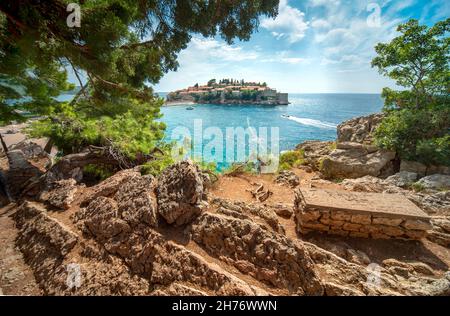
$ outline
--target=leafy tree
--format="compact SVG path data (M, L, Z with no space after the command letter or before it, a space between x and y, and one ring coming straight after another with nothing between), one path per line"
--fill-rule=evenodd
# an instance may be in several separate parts
M378 56L373 59L372 66L378 68L380 73L394 80L403 90L398 91L387 88L383 89L382 95L385 100L384 109L386 116L375 133L377 144L383 147L396 150L402 159L417 160L427 164L441 164L450 165L450 133L450 70L449 66L450 50L448 33L450 29L450 19L436 23L433 27L418 24L418 20L412 20L398 27L399 36L395 38L389 43L380 43L375 48Z
M30 132L35 136L49 136L66 154L79 151L89 145L106 146L133 160L151 153L162 140L165 125L155 122L162 102L146 84L156 84L166 71L178 69L177 54L185 48L193 35L198 34L206 37L219 36L231 44L236 38L247 41L257 26L261 14L273 18L277 13L278 0L253 1L201 0L146 1L124 0L79 1L81 9L81 27L70 27L66 24L67 4L74 0L21 1L5 0L0 2L0 124L6 124L13 120L24 120L25 116L16 110L23 110L45 116L44 120L35 124ZM62 92L74 88L67 81L67 68L72 68L81 88L72 102L59 102L56 97ZM12 100L19 101L12 105Z
M216 79L212 79L208 81L207 86L211 87L212 86L216 84Z

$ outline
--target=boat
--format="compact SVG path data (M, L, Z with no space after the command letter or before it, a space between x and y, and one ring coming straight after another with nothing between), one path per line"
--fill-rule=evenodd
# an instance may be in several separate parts
M187 107L186 110L193 110L195 109L191 106L189 107Z
M292 116L288 115L283 115L285 114L281 115L281 117L285 118L289 118Z

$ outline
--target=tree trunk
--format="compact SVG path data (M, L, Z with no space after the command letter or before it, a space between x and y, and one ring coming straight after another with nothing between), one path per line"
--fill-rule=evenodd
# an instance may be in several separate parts
M44 148L44 151L48 154L50 154L54 143L52 139L50 138Z
M89 151L87 152L78 153L74 154L70 154L63 157L48 170L45 176L46 178L46 182L49 183L60 180L65 179L74 178L77 180L82 180L77 178L78 175L82 174L82 168L87 165L92 164L105 164L115 166L119 166L119 161L107 155L100 151Z
M5 155L8 151L8 149L6 143L5 143L3 138L0 132L0 140L3 150L5 153Z

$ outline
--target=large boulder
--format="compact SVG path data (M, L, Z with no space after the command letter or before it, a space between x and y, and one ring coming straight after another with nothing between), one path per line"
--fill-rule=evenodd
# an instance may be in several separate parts
M170 224L174 224L177 226L185 224L189 222L201 213L205 206L202 200L204 191L203 180L200 169L191 161L181 161L167 168L159 177L156 191L158 206L158 213Z
M400 187L407 187L415 182L418 178L418 174L413 172L401 171L387 178L385 181L387 184L391 184Z
M8 150L21 150L26 158L28 159L39 158L47 157L48 155L47 154L42 147L42 146L31 140L27 139L24 140L16 144L11 145Z
M321 170L324 175L330 178L358 178L368 175L378 177L384 177L394 174L393 161L396 155L395 152L377 148L372 146L366 146L358 143L346 142L337 144L337 149L333 151L322 159Z
M373 139L373 133L381 121L384 116L382 113L378 113L367 116L358 117L348 120L338 125L337 130L338 138L338 142L354 142L367 144L371 144Z
M445 189L450 189L450 175L434 174L433 175L427 176L419 180L417 183L423 186L424 188L429 189L438 189L436 190Z
M400 164L400 171L417 173L419 177L423 177L428 175L439 174L450 175L450 167L441 165L437 166L437 165L426 166L426 165L419 162L413 161L402 160Z

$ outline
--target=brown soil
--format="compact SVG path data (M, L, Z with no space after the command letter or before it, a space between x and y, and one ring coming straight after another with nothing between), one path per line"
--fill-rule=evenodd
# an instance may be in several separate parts
M35 281L31 268L25 264L22 254L15 246L15 240L17 236L17 231L14 220L11 217L15 208L14 204L9 205L0 209L0 295L41 295L42 293Z

